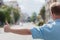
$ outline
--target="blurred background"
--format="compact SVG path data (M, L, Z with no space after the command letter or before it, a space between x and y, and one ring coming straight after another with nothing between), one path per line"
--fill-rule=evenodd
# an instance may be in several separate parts
M39 1L41 0L0 0L0 26L3 26L5 23L5 21L8 21L9 24L17 24L21 25L19 24L23 23L27 22L25 23L29 22L33 22L35 24L41 21L42 23L43 21L42 25L45 21L45 0L41 1L43 0ZM43 13L43 14L42 15L42 13Z
M49 8L51 3L53 3L53 2L60 2L60 0L0 0L0 30L3 30L3 27L5 25L5 21L7 21L13 28L21 28L22 27L22 28L32 28L32 27L39 27L42 26L44 24L48 23L49 21L52 21L52 17L51 18L50 9ZM21 39L21 40L32 40L32 37L30 36L29 37L27 35L28 39L23 39L23 38L26 38L26 36L25 37L24 36L22 37L21 35L20 36L18 35L18 36L15 35L14 34L10 34L11 35L7 34L1 31L2 35L5 35L7 37L6 35L9 35L10 37L9 38L5 38L6 39L12 38L11 40L18 40L19 39L20 40ZM15 36L17 39L14 39ZM1 40L4 40L1 38ZM13 36L13 38L11 36ZM21 38L19 39L19 37ZM4 37L2 36L4 38ZM6 34L6 35L5 35ZM14 36L13 35L14 35Z

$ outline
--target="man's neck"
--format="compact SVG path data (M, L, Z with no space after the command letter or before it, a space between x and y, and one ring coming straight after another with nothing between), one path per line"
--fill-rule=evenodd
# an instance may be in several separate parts
M60 15L56 15L58 16L55 16L55 20L58 19L60 19Z

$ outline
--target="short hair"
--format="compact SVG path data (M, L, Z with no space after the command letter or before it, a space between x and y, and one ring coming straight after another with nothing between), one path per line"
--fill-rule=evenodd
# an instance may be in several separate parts
M55 14L56 15L60 15L60 3L59 2L55 2L51 4L50 7L51 12Z

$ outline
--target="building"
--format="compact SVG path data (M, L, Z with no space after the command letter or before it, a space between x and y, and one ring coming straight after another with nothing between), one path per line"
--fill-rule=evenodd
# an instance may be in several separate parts
M26 13L21 13L20 16L20 22L26 22L28 17L30 16Z
M3 2L3 0L0 0L0 5L1 7L4 3Z
M11 1L4 2L4 4L11 7L11 6L17 8L19 6L17 1L15 0L9 0Z
M46 18L45 21L47 24L48 20L52 19L50 12L50 9L49 8L51 3L59 1L58 2L60 1L60 0L48 0L50 1L44 0L46 1L45 10L46 10L45 17Z

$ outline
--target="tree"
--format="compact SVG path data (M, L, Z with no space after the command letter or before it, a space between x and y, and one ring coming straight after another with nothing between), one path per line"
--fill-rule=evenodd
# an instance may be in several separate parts
M4 12L0 10L0 26L3 25L4 25L5 21L5 16Z
M4 9L5 7L5 13L6 11L5 15L6 13L6 19L10 24L10 22L13 23L13 21L15 22L14 23L18 21L20 17L19 9L15 8L14 9L11 5L11 7L7 6L3 6ZM13 16L12 14L13 18L11 16L12 13L10 12L13 12ZM7 18L7 16L8 16L8 17ZM14 19L14 20L13 20L13 19Z
M39 16L40 14L42 18L45 22L45 7L44 5L40 11Z
M14 17L16 23L20 18L19 10L17 9L13 9Z
M45 22L45 7L44 5L40 11L39 15L37 16L38 20L38 26L42 26Z
M10 24L12 20L11 15L11 10L13 10L13 11L15 22L17 22L20 17L20 15L18 9L15 9L15 8L4 5L0 7L0 24L3 23L4 24L6 20L7 20Z
M31 19L35 24L36 18L37 20L37 16L36 12L33 12L32 17L31 15Z
M0 7L0 27L1 25L4 25L6 19L10 23L10 14L9 14L10 13L8 10L7 6L4 5L4 6L2 6ZM9 12L9 13L8 13Z

